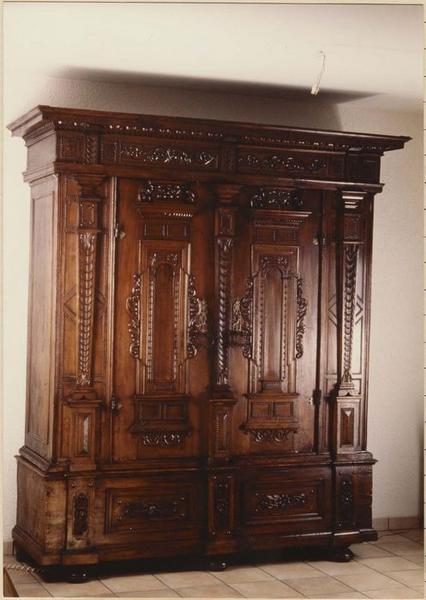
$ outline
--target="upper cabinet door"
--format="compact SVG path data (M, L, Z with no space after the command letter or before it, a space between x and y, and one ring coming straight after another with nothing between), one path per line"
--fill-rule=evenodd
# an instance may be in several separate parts
M206 300L211 296L212 275L209 271L213 240L211 210L195 183L146 179L142 180L121 180L118 188L117 221L120 232L117 239L115 300L114 363L113 388L122 408L114 415L112 456L115 461L137 460L157 456L187 456L200 453L200 436L199 399L204 394L210 379L207 358L207 350L212 328L212 311Z
M238 394L247 398L244 416L240 406L241 428L246 435L243 452L258 453L269 452L280 453L313 451L315 442L315 411L313 399L316 388L319 276L319 234L321 203L320 192L300 191L278 188L256 188L244 198L245 210L240 210L235 258L231 335L233 345L241 347L232 351L231 385Z

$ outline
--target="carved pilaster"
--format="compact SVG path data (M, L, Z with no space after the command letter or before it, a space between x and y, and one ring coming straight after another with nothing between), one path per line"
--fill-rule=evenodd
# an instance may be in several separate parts
M216 371L214 385L216 391L225 391L230 395L229 378L229 336L231 316L230 314L231 304L232 256L233 252L235 228L235 209L231 204L232 200L240 189L240 186L230 185L217 185L216 190L219 202L215 217L216 255L215 265L217 310L216 329Z
M90 175L81 175L75 178L79 186L78 238L78 325L77 348L78 366L76 382L78 387L92 387L93 334L94 324L97 252L98 236L101 230L100 223L99 206L102 200L101 182L103 178L98 176Z
M337 255L337 275L338 337L338 378L335 395L334 416L334 442L336 454L360 450L361 430L360 418L363 398L362 383L359 372L354 377L353 364L354 358L355 328L356 312L362 311L363 298L358 295L364 290L363 280L364 276L363 251L365 245L364 216L366 193L361 191L342 191L340 205L338 210L336 255ZM356 349L359 356L362 347Z

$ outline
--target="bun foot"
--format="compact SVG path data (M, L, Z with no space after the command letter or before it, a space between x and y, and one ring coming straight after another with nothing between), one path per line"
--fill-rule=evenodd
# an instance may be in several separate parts
M213 559L208 561L208 570L213 571L222 571L226 569L228 565L228 564L225 560L219 559Z
M351 561L354 557L354 555L352 551L347 547L336 547L332 549L331 556L331 560L335 562L347 562Z
M81 567L73 567L67 570L65 574L66 581L69 583L83 583L89 580L90 574L88 568L83 566Z

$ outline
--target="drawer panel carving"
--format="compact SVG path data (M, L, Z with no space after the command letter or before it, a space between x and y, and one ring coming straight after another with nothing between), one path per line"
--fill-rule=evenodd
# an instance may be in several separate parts
M169 486L161 491L152 486L145 489L138 488L130 490L122 489L110 489L106 491L107 497L107 532L131 532L136 533L140 531L175 529L195 527L196 510L194 505L197 494L193 486Z
M260 478L247 477L242 486L243 524L247 526L258 526L264 529L272 529L281 525L286 530L299 527L303 520L303 530L318 529L324 529L327 521L327 507L330 503L331 498L330 489L330 475L328 471L315 472L311 470L301 474L294 471L282 471L278 470L273 474L269 473Z

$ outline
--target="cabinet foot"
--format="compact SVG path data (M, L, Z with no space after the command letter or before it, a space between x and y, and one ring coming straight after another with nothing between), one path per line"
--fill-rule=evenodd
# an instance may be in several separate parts
M352 551L351 551L349 547L334 547L331 552L331 554L330 559L335 562L347 562L351 561L354 557L354 555Z
M222 571L226 569L228 565L228 564L224 559L220 559L218 558L216 559L209 559L208 562L208 570L213 571Z

